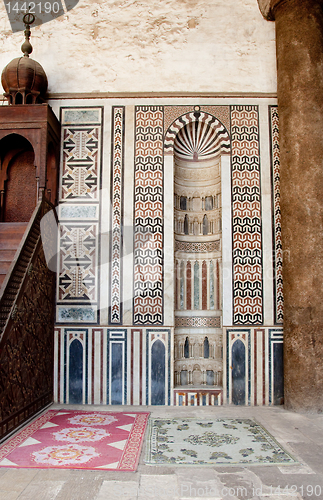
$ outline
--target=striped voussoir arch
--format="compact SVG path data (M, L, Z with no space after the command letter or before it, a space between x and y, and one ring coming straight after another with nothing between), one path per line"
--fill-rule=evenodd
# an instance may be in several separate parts
M178 158L195 161L204 159L207 160L222 154L229 154L231 145L229 133L223 124L214 116L202 111L192 111L181 116L172 123L165 134L164 149L164 154L169 155L175 153Z

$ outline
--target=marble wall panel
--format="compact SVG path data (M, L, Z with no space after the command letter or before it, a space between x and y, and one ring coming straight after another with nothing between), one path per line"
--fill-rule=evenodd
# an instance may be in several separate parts
M58 232L59 236L58 249L57 305L56 314L56 323L94 323L98 322L99 286L99 268L100 196L102 129L103 110L101 106L83 107L61 107L62 138L61 143L61 156L60 193L58 212L59 220Z
M252 327L247 328L239 328L225 329L224 342L224 399L225 403L230 403L255 406L271 405L283 403L283 361L282 356L283 332L281 328L276 327L264 327L260 328ZM240 397L244 391L244 397L239 398L239 394L237 394L237 380L244 384L244 388L240 392ZM238 348L236 348L236 344L239 340ZM241 348L241 342L244 346L244 349Z
M166 405L172 404L171 392L172 388L171 333L170 329L145 329L110 327L99 328L95 327L57 327L55 331L54 356L54 402L65 404L96 404L111 405L115 404L130 405L161 404Z
M233 268L233 324L239 325L248 324L262 324L263 320L262 234L260 161L258 106L231 106L232 172L232 208Z

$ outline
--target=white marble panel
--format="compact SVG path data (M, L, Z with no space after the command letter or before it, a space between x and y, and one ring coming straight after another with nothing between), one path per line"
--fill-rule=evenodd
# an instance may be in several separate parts
M103 374L101 372L102 369L101 364L101 338L103 334L103 331L94 330L93 335L94 333L94 404L101 404L101 390L102 378Z
M232 203L231 180L231 173L230 156L221 156L221 187L222 209L222 298L223 320L223 325L228 326L232 325L232 309L233 305L232 288Z
M54 371L53 378L54 386L53 393L54 391L53 397L54 395L54 402L58 402L58 385L60 382L58 379L58 372L59 354L60 354L58 350L58 340L60 332L59 330L55 329L54 334Z
M174 195L174 161L173 156L165 156L164 159L164 324L168 326L174 326L174 289L175 285L174 272Z
M140 341L141 331L134 330L133 333L133 343L134 349L132 354L133 356L133 405L140 405Z
M87 365L88 373L87 387L88 393L88 399L87 403L91 404L92 398L92 337L94 334L92 330L93 329L88 329L88 347L87 360L85 357L84 366L83 364L84 368L87 361L88 367ZM83 370L84 382L83 387L86 388L85 370ZM82 404L86 403L85 398L85 390L83 390L84 403ZM83 350L83 356L87 355L86 354L84 348Z
M272 224L273 220L272 207L272 194L271 171L270 151L269 116L268 103L259 105L259 126L260 148L261 157L260 161L261 173L261 192L262 214L262 234L263 268L263 311L264 325L271 325L274 321L274 298L273 249L273 231Z

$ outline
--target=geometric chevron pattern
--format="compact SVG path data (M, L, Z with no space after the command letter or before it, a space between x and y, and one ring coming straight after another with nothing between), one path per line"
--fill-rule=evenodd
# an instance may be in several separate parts
M274 258L275 280L275 299L274 303L275 307L275 323L279 324L283 322L283 288L282 265L283 255L282 251L281 230L280 190L280 159L279 136L279 119L277 106L270 106L271 134L271 155L272 165L273 187L274 226Z
M263 320L262 260L261 207L260 172L258 110L257 106L240 106L231 106L232 169L232 203L233 257L233 324L238 325L251 325L262 324Z
M99 168L99 153L100 155L99 143L101 139L101 125L92 126L86 125L76 125L74 126L64 126L62 132L62 145L63 147L62 158L61 200L69 200L74 198L87 199L96 199L97 195Z
M121 308L122 304L121 289L121 268L122 236L123 208L122 210L123 198L123 181L124 141L124 116L125 110L124 106L117 107L112 106L112 140L111 163L111 181L112 221L111 226L112 230L111 247L111 268L110 291L110 324L121 324L122 318L122 312Z
M58 301L70 301L80 303L96 302L97 280L97 261L98 227L98 223L70 223L60 224L60 261L61 265L58 278Z
M142 325L146 324L157 325L163 324L163 106L136 106L135 111L135 164L134 219L134 288L133 311L133 321L135 325Z

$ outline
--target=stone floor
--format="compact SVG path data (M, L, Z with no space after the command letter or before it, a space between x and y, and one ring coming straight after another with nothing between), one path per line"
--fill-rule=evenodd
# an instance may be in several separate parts
M287 451L291 452L301 464L289 466L260 465L247 467L219 466L200 467L196 466L149 466L144 464L145 442L137 472L127 472L72 470L8 469L0 467L0 500L154 500L238 500L285 500L290 499L323 500L323 415L301 414L286 411L281 407L239 407L235 406L215 407L155 407L131 407L133 411L150 411L152 416L165 417L183 416L200 417L253 417L267 429ZM75 409L102 410L103 406L69 406ZM126 407L112 406L104 408L111 411L122 411ZM63 408L59 404L51 408Z

